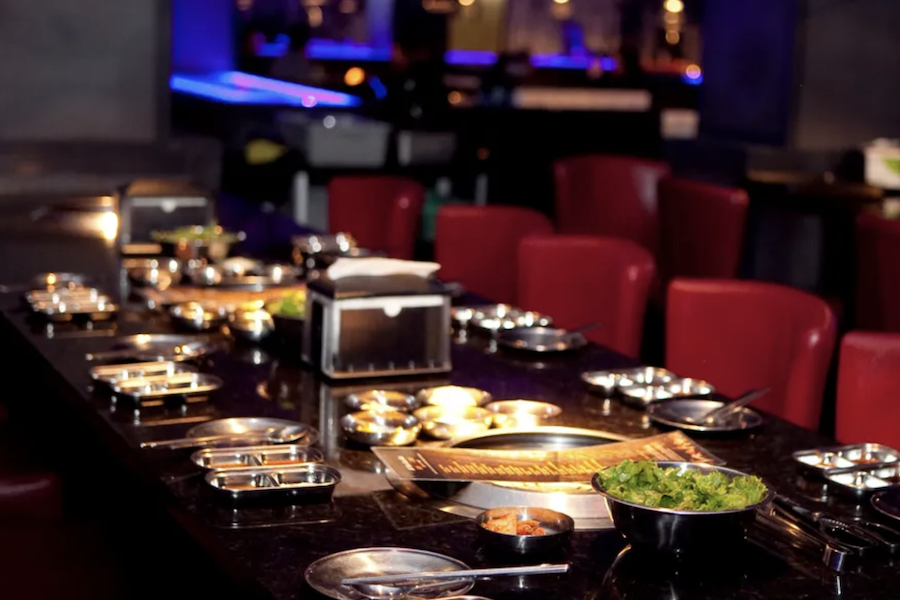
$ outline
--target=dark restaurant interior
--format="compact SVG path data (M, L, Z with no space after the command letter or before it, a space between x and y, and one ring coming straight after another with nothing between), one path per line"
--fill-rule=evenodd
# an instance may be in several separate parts
M897 598L900 540L900 368L900 3L895 0L3 0L0 4L0 303L4 390L0 394L0 598L418 600Z

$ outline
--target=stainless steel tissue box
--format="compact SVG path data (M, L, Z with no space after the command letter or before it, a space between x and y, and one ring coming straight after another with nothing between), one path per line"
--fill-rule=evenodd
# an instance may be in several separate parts
M124 253L128 254L130 249L153 243L152 232L172 230L191 225L206 225L214 219L214 202L210 195L183 181L157 180L136 180L124 189L119 195L119 246Z
M450 293L440 282L412 275L377 276L356 276L333 280L323 275L308 282L305 326L302 355L303 360L328 377L334 379L377 377L447 372L451 370Z

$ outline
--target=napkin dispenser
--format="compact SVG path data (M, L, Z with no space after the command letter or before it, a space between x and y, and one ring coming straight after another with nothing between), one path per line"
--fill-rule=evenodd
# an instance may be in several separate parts
M384 276L353 276L332 280L323 271L321 276L308 281L302 359L330 379L345 379L439 373L451 371L450 293L441 283L433 279L408 274Z
M119 223L118 240L120 248L124 254L143 253L143 247L154 244L151 234L155 231L166 231L194 225L205 225L215 219L215 208L212 196L183 181L159 179L145 179L134 181L119 193Z

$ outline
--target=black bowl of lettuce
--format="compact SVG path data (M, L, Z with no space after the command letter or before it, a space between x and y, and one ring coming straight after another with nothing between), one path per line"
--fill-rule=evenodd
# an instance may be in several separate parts
M680 462L626 461L618 465L604 469L594 475L591 486L606 498L610 516L617 529L633 547L678 555L711 554L738 545L745 540L747 530L754 520L758 509L768 504L775 494L760 478L720 466Z

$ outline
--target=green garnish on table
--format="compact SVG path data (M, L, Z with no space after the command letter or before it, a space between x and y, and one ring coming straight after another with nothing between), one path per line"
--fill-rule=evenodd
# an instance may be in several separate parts
M629 502L655 508L702 512L740 509L761 502L767 493L766 485L757 476L739 476L731 478L719 472L705 473L691 469L681 472L675 468L662 468L652 462L626 460L617 465L601 470L597 475L603 488L610 496Z
M238 241L239 236L234 233L225 231L222 227L215 223L205 226L191 226L183 227L170 231L155 231L151 234L155 242L177 243L182 240L208 242L217 241L231 243Z
M280 299L272 302L266 305L266 309L269 313L286 317L299 318L303 318L305 315L306 295L305 290L291 293Z

